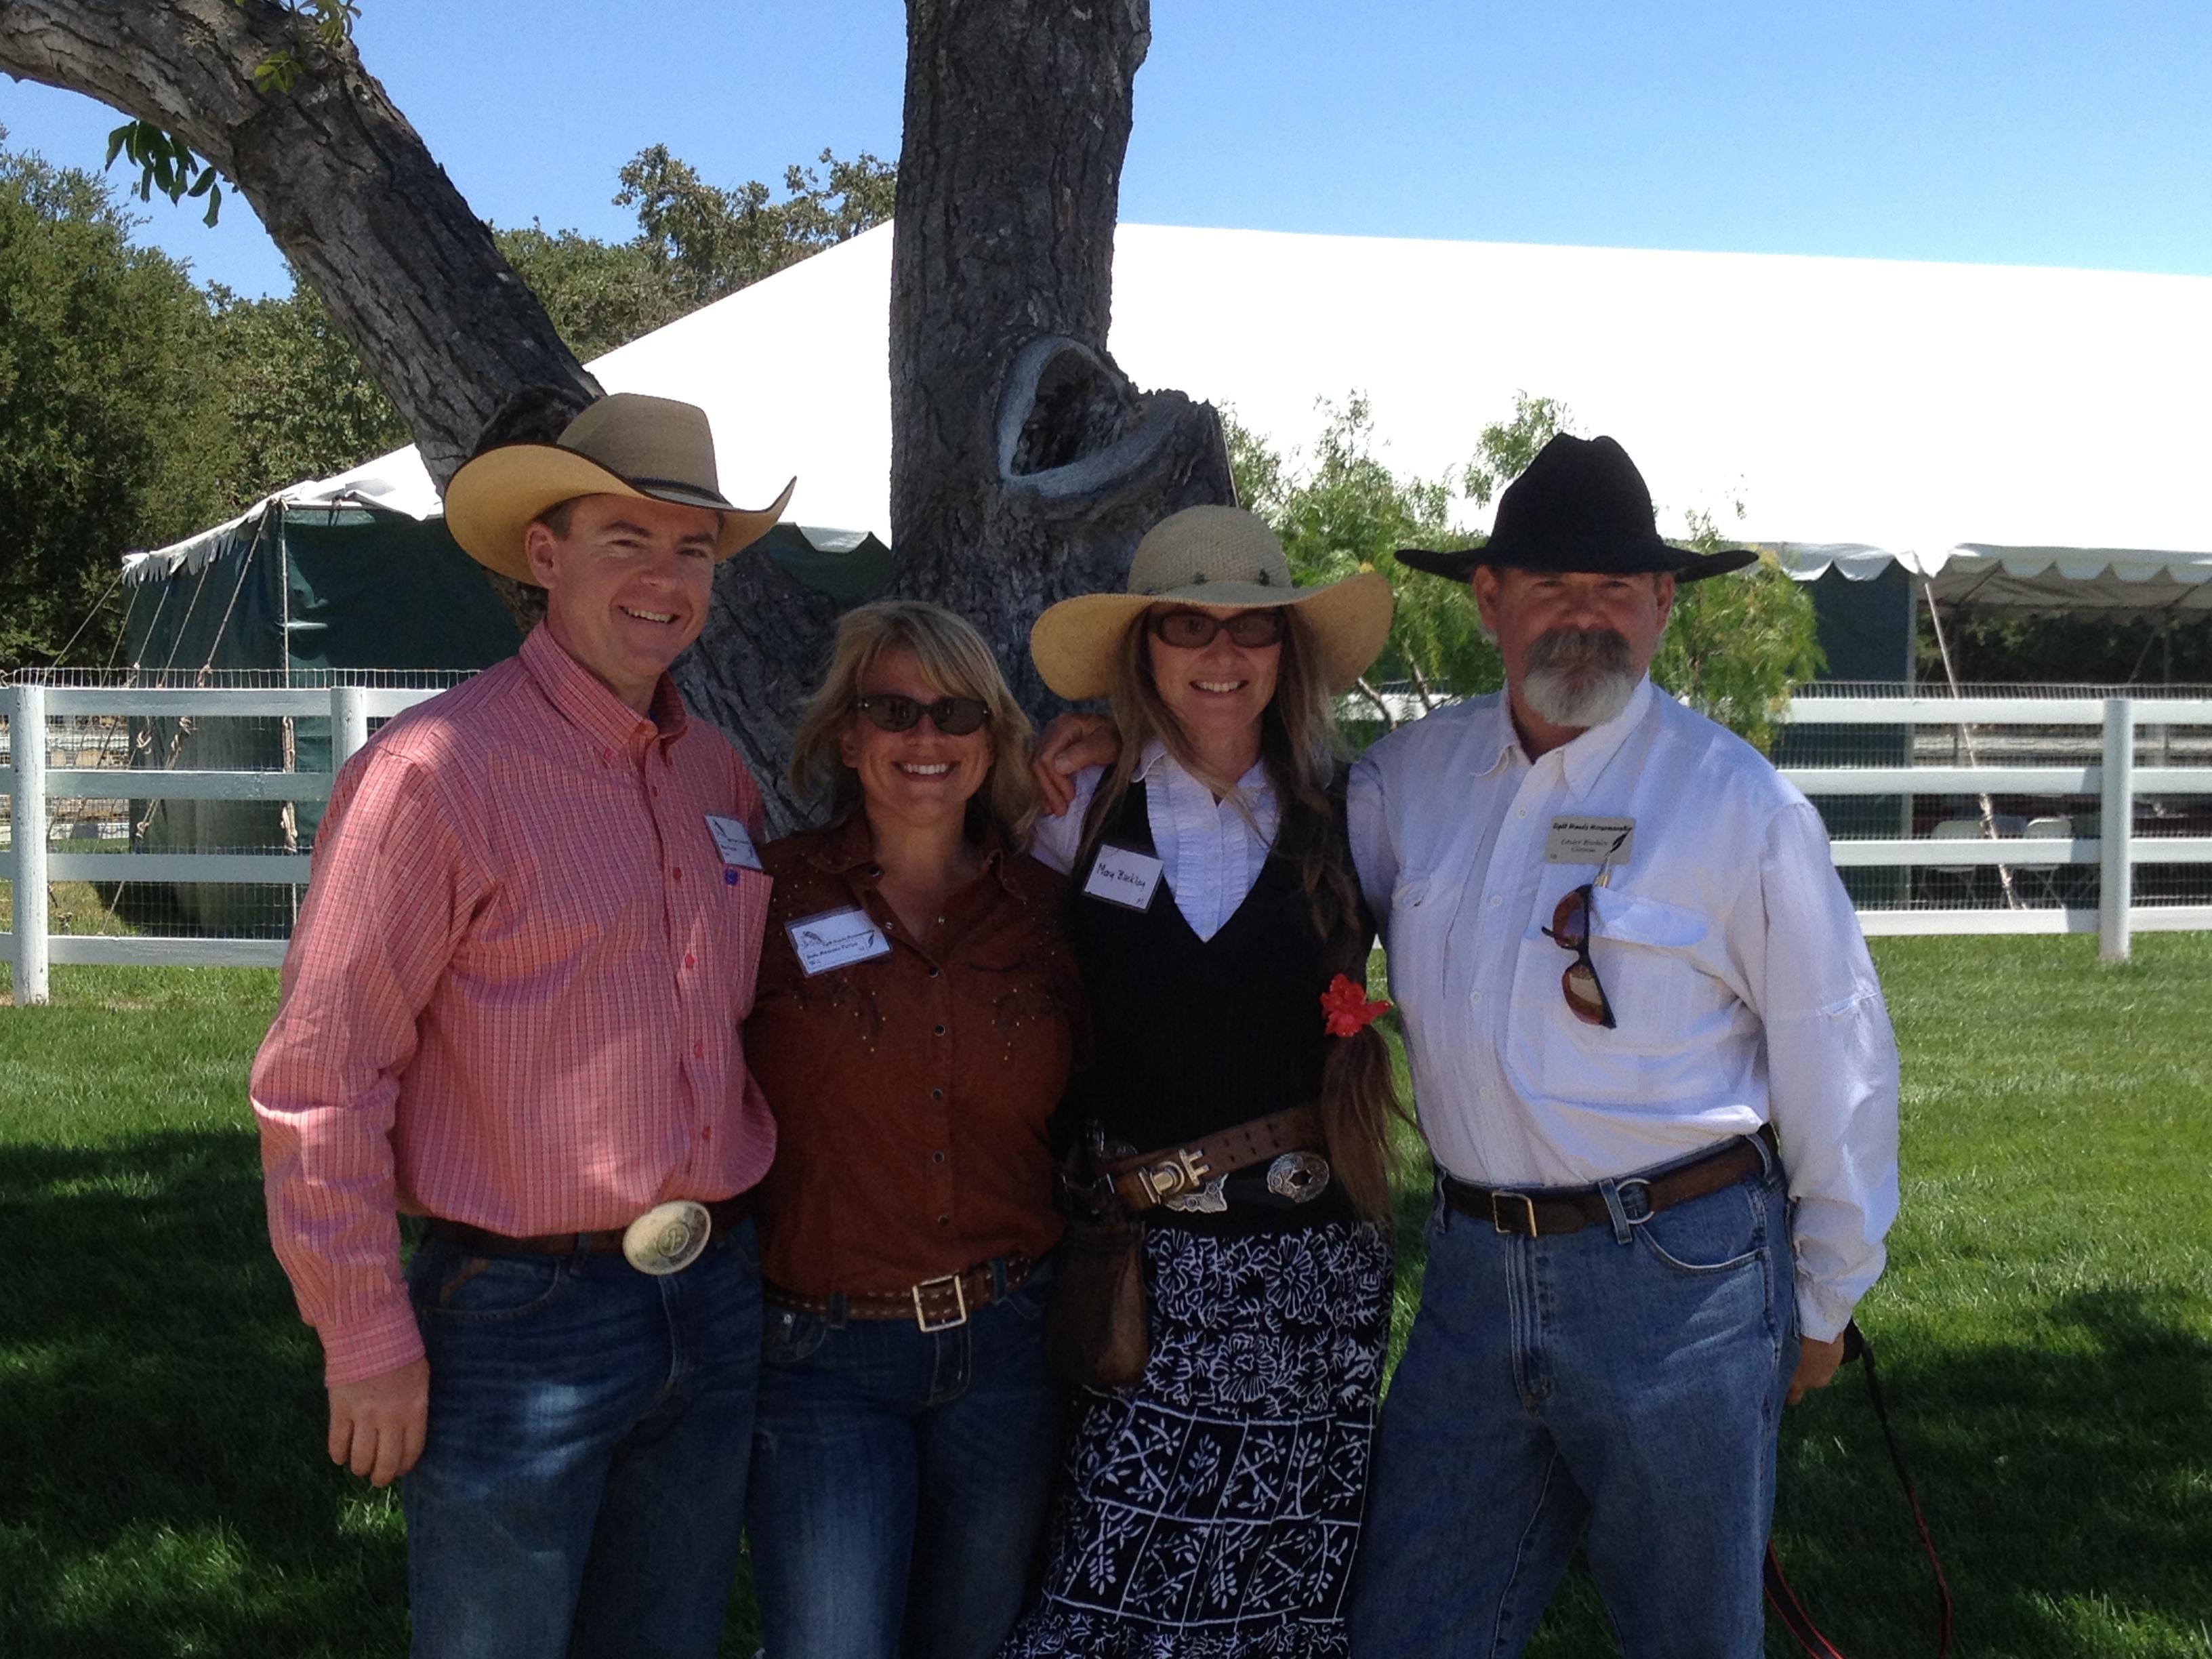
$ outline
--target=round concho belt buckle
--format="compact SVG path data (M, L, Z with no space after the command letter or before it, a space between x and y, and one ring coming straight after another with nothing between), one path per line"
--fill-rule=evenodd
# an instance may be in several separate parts
M623 1232L623 1254L632 1267L642 1273L660 1277L678 1273L694 1262L704 1249L712 1230L711 1216L704 1205L695 1200L678 1200L659 1204L636 1218Z
M1333 1173L1325 1158L1303 1151L1281 1154L1269 1165L1266 1182L1270 1192L1299 1204L1318 1197L1330 1183Z

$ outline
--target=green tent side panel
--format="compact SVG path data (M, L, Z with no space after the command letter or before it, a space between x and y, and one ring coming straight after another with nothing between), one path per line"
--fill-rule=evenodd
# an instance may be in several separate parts
M441 522L362 509L272 511L230 535L197 564L140 585L126 615L126 647L141 684L190 688L204 671L260 670L297 687L323 685L337 670L447 671L482 669L515 653L520 635L477 567L453 543ZM331 751L328 719L147 719L132 722L137 764L155 769L267 769L284 767L288 744L294 770L325 769ZM132 802L133 843L143 851L291 851L310 845L321 815L320 803L301 802L289 812L276 803L163 799ZM129 896L133 919L157 927L170 920L223 936L283 937L291 923L292 889L262 885L179 884Z
M398 671L481 669L515 653L521 636L477 564L457 547L441 518L418 522L394 514L310 510L287 514L283 533L287 553L289 659L295 670L375 669Z

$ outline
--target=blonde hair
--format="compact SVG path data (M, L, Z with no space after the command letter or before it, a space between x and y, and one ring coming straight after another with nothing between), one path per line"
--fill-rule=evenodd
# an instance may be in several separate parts
M1364 988L1368 928L1340 806L1344 751L1316 642L1305 620L1289 606L1273 696L1261 716L1261 759L1279 805L1279 826L1269 854L1293 867L1333 969ZM1395 1163L1393 1120L1404 1117L1385 1037L1370 1024L1352 1036L1331 1041L1318 1103L1332 1170L1360 1213L1376 1220L1387 1216ZM1127 627L1115 657L1111 706L1121 738L1120 753L1093 795L1075 868L1084 868L1113 823L1149 743L1157 739L1185 771L1249 816L1233 779L1218 777L1200 764L1182 726L1159 692L1152 671L1145 612Z
M861 807L859 776L842 760L841 743L870 672L887 655L902 651L912 655L923 678L942 696L973 698L986 704L992 762L987 779L968 804L968 833L979 840L987 824L1011 854L1025 852L1040 801L1028 764L1033 728L1006 683L989 646L969 623L940 605L914 600L889 600L858 607L841 617L825 679L807 702L795 735L787 775L800 797L826 803L825 825L845 823Z

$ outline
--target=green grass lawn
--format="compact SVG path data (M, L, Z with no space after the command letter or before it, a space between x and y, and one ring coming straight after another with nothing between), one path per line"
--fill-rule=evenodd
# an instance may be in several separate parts
M1905 1204L1889 1273L1862 1310L1957 1595L1961 1656L2212 1656L2212 935L2140 938L2132 966L2100 969L2089 939L1876 941L1905 1055ZM318 1357L266 1246L244 1073L273 1004L275 975L256 971L57 969L54 1006L0 1016L0 1655L396 1655L404 1651L404 1551L397 1506L324 1463ZM1904 1659L1933 1650L1928 1581L1856 1373L1787 1420L1778 1545L1813 1612L1853 1659ZM1548 1659L1613 1650L1593 1594L1572 1577L1532 1650ZM726 1652L750 1653L749 1609L734 1619ZM1401 1298L1409 1308L1419 1264L1409 1254Z

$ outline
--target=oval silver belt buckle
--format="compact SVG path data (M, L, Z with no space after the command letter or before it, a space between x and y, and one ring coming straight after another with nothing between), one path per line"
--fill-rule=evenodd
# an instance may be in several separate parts
M695 1200L675 1200L656 1206L635 1218L624 1231L622 1252L633 1268L647 1274L663 1276L680 1272L697 1259L708 1241L712 1226L711 1216L705 1205Z
M1281 1154L1269 1165L1266 1181L1269 1192L1302 1204L1318 1197L1330 1183L1333 1173L1325 1158L1303 1151Z

